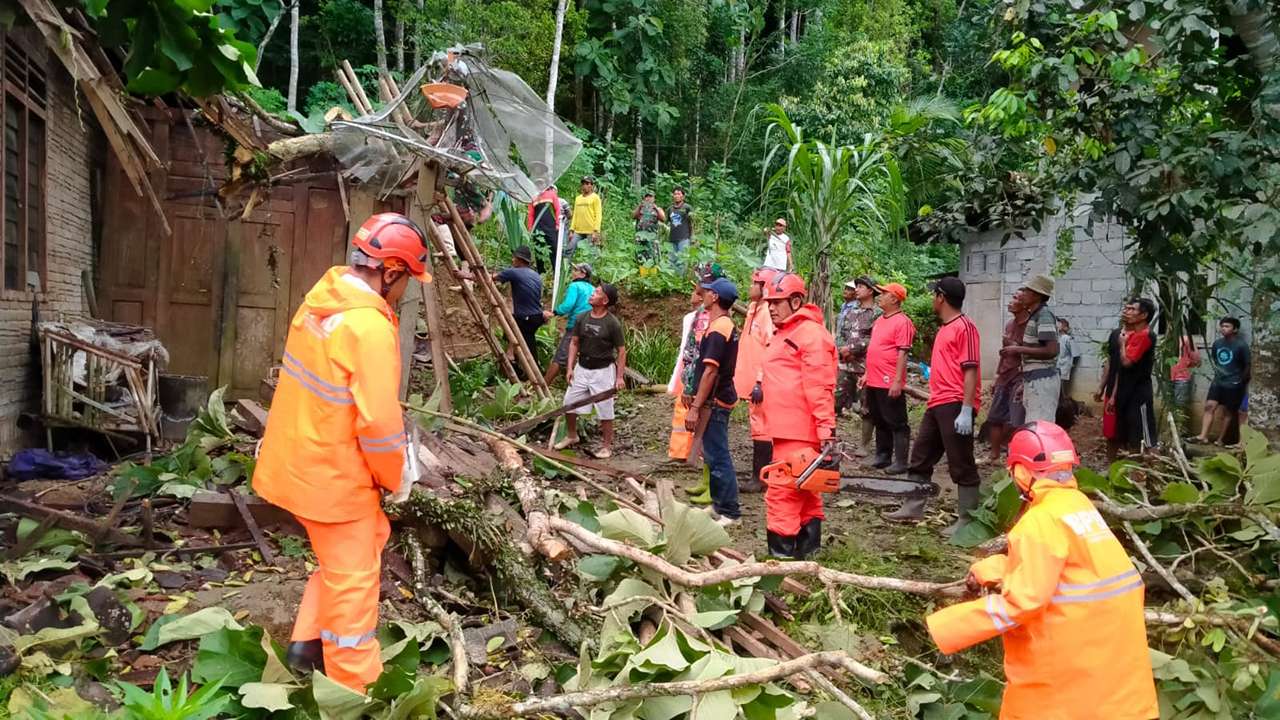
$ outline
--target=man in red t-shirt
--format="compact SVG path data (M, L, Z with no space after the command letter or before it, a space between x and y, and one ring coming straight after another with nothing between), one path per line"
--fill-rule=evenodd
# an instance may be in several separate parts
M973 426L979 403L980 361L981 347L978 329L961 310L966 292L965 284L956 277L946 277L928 285L933 294L933 307L942 324L936 335L931 355L929 400L911 452L908 479L925 485L931 484L934 467L945 454L950 475L957 487L957 521L943 533L950 537L969 521L970 513L978 508L980 480L974 454ZM897 511L884 514L886 519L904 522L918 522L923 519L926 500L922 497L906 501Z
M870 418L876 429L876 451L870 466L892 474L901 474L907 471L910 436L904 391L907 357L916 334L912 320L901 310L907 295L906 288L897 282L876 286L878 304L882 310L882 315L874 321L866 354L866 369L859 385L865 388Z

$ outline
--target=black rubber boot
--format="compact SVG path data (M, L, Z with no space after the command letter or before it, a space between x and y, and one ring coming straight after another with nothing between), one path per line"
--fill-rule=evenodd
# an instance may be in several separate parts
M883 468L885 474L895 475L899 475L907 473L909 465L910 437L909 431L902 431L893 433L893 463Z
M796 559L804 559L820 551L822 543L821 534L822 520L814 517L802 526L796 540Z
M753 444L752 475L750 479L746 481L739 480L739 493L760 493L764 491L764 486L760 479L762 469L772 461L772 442L755 440Z
M307 673L317 671L324 672L323 648L321 639L316 639L307 641L295 641L290 643L287 650L286 663L289 667L301 673Z
M892 522L917 524L924 519L927 500L923 498L913 498L904 501L898 509L890 512L881 513L882 518ZM908 480L918 483L923 486L931 485L931 479L913 474L908 474Z
M950 526L942 531L943 535L948 538L952 537L959 530L970 522L972 512L980 506L980 486L957 486L957 520Z
M780 559L791 560L797 558L797 548L799 536L784 536L767 530L767 548L769 556Z

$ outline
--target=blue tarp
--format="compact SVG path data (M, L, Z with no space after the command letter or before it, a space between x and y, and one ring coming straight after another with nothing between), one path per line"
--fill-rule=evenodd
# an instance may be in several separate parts
M10 461L6 475L12 480L54 479L79 480L103 472L108 468L107 464L90 453L70 454L53 454L43 449L25 449L17 452Z

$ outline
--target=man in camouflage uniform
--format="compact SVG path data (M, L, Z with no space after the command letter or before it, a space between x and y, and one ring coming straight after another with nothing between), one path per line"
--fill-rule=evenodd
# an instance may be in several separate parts
M874 300L876 294L875 281L865 275L846 283L843 292L845 301L837 318L835 340L839 362L836 390L836 412L842 416L845 410L856 405L858 414L863 417L862 432L863 448L869 447L873 425L865 419L866 411L859 398L858 379L865 371L865 359L872 326L878 313Z

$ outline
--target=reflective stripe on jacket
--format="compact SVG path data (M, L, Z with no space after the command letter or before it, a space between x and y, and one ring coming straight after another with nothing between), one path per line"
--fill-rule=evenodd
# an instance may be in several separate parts
M379 510L381 490L394 491L399 487L407 442L398 397L400 366L396 318L380 295L342 266L331 269L308 293L291 323L279 378L253 479L254 490L268 501L309 520L328 523L352 521Z
M837 366L835 346L832 336L824 327L821 311L816 305L807 304L774 328L762 362L763 413L769 437L776 439L796 440L817 444L833 436L835 428L834 392Z
M943 653L953 653L999 635L1004 643L1007 684L1000 714L1001 719L1076 720L1103 718L1110 720L1147 720L1159 714L1148 650L1143 606L1144 590L1139 573L1094 506L1071 481L1038 480L1032 488L1033 497L1026 512L1009 533L1009 552L974 564L970 572L984 584L999 584L1001 592L939 610L926 618L929 632Z

